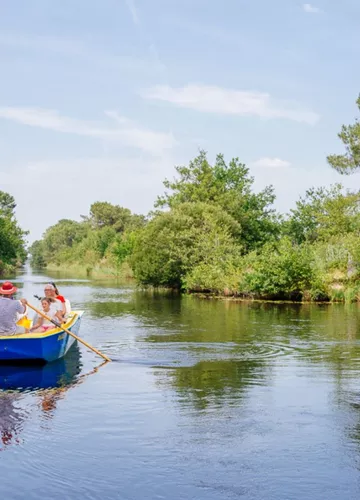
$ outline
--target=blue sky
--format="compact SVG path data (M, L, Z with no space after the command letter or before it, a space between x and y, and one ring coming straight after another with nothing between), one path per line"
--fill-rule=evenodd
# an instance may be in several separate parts
M348 187L358 187L360 176L342 177L326 165L326 155L343 151L337 136L342 123L351 123L357 115L355 101L360 90L360 69L358 63L360 52L360 3L355 0L315 0L311 4L290 0L66 0L59 2L18 0L14 2L0 1L0 188L16 197L18 221L30 232L29 241L39 238L45 229L62 218L79 219L80 214L87 214L92 202L105 200L125 206L138 213L148 213L157 195L163 192L162 180L174 175L174 165L186 163L201 149L207 150L211 161L219 151L228 159L236 156L250 167L257 190L273 183L277 194L276 207L287 212L307 188L341 182Z

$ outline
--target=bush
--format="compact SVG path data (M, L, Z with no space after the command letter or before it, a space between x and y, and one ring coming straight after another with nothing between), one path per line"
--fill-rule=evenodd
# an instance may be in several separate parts
M311 289L316 273L314 266L314 261L311 250L307 245L301 246L292 244L290 238L284 238L276 244L266 244L260 252L250 254L244 258L243 265L245 270L240 284L240 292L263 297L276 298L302 298L305 291Z

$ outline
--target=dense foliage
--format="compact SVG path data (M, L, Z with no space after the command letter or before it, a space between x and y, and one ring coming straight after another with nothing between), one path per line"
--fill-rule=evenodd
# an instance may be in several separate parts
M118 273L120 267L131 253L134 239L133 232L143 227L145 223L145 217L131 213L128 209L105 202L96 202L91 205L89 216L82 216L82 222L63 219L53 226L49 227L45 232L42 239L34 242L30 248L31 258L31 264L35 267L57 266L61 267L73 265L83 267L90 273L94 268L102 266L114 274Z
M166 192L156 200L154 211L147 217L133 214L126 208L99 201L90 206L89 216L82 216L81 222L61 220L46 231L42 240L34 243L31 248L32 264L38 266L79 266L90 272L100 271L115 274L130 272L140 285L173 288L255 298L307 300L359 300L360 292L357 282L360 272L360 192L346 192L339 183L329 188L309 189L287 216L278 215L273 206L275 195L271 186L258 193L253 192L253 179L249 174L249 169L236 158L227 164L222 155L218 155L214 164L210 165L205 152L200 153L188 166L176 166L176 179L164 181Z
M26 232L21 229L18 224L15 217L15 210L16 206L15 199L8 193L0 191L0 275L11 272L15 267L23 264L26 258L25 240Z
M203 202L220 207L234 218L241 225L241 232L238 238L244 252L261 247L264 243L277 237L279 233L279 218L272 206L275 199L273 188L268 187L258 194L252 193L252 187L254 180L249 174L249 169L236 158L232 159L227 166L222 155L218 155L213 166L209 164L205 152L201 152L188 166L175 167L179 178L173 181L165 180L164 184L168 191L156 201L156 206L174 208L184 203Z
M331 155L327 157L328 162L334 169L343 174L350 174L356 171L360 168L360 124L357 119L353 125L343 125L341 131L338 135L345 147L345 154L339 155ZM357 105L360 111L360 95L357 100Z

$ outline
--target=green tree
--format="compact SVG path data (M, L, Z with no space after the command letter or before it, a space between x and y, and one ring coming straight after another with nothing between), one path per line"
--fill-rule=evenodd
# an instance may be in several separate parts
M33 267L37 268L41 268L46 267L46 262L43 241L41 240L35 240L29 249L29 252L31 256L30 262Z
M131 219L131 211L118 205L113 205L108 202L96 202L91 205L90 210L90 215L87 219L91 224L91 226L97 229L105 227L112 227L118 232L122 232Z
M356 171L360 168L360 124L357 118L353 125L343 125L341 131L338 135L345 147L345 153L341 155L331 155L327 157L328 164L340 173L348 175ZM356 101L359 109L360 109L360 95Z
M100 229L96 231L89 234L89 238L91 242L92 247L97 253L100 259L103 258L108 248L114 240L116 236L116 230L112 227L107 227L105 226Z
M173 208L183 203L192 202L201 202L218 206L231 215L241 226L240 242L245 253L260 246L270 239L277 239L280 229L279 218L272 206L275 199L273 188L269 186L257 194L251 192L254 180L249 174L249 169L236 158L232 159L228 165L225 161L223 155L218 155L214 166L209 163L205 152L201 151L197 157L186 166L176 166L176 171L179 177L173 181L165 180L164 185L168 191L157 199L156 206Z
M131 261L135 276L140 283L156 286L167 286L180 288L184 286L187 274L194 270L196 266L203 264L212 265L215 260L220 270L227 266L239 256L241 249L234 239L239 236L241 229L239 224L233 217L218 206L200 202L189 202L179 204L168 212L159 213L138 233L134 246Z
M66 248L70 248L83 239L88 234L88 228L86 224L67 219L61 219L60 221L46 230L43 237L44 249L46 256L51 258L52 255Z
M20 228L15 217L15 210L16 206L15 199L8 193L0 191L0 272L7 266L14 266L18 264L22 264L25 261L27 254L25 247L25 237L27 233Z
M8 193L1 191L0 192L0 214L3 216L10 218L10 219L14 217L15 212L16 204L14 197Z
M296 204L296 209L291 210L290 216L284 224L284 232L290 236L294 242L299 244L305 241L313 242L317 240L325 241L334 236L343 235L354 232L359 233L360 229L360 192L344 192L343 187L339 183L327 189L322 187L317 189L313 188L306 192L305 197L301 198Z
M136 240L137 235L136 231L131 231L121 234L117 234L112 243L107 250L107 255L110 259L115 265L117 269L125 262L125 260L131 256Z

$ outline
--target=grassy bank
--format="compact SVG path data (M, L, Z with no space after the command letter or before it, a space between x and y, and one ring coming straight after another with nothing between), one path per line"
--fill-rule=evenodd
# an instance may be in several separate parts
M64 264L57 265L57 264L50 263L46 266L46 270L50 272L66 272L81 277L85 277L95 279L106 279L133 280L133 274L131 269L127 263L123 263L120 267L117 268L99 264L93 265L82 265L78 263Z

